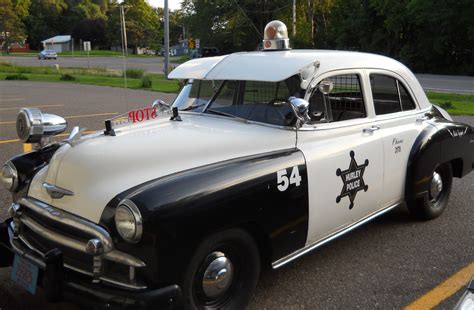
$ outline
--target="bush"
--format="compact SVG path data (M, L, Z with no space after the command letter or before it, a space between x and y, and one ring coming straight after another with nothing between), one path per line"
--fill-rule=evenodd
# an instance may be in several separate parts
M144 75L144 70L142 69L127 69L126 72L126 76L130 78L135 78L139 79L143 77Z
M152 86L152 81L150 77L145 75L141 79L141 86L144 88L151 88Z
M71 75L66 73L67 74L61 74L60 79L60 80L65 81L73 81L77 79L75 77Z
M5 80L28 80L28 77L23 75L21 73L19 74L15 74L7 75L5 78Z
M449 101L445 101L447 102L440 103L440 105L439 106L444 109L446 110L448 109L452 109L453 107L452 103Z
M9 67L13 65L9 62L7 61L0 61L0 66L4 66Z

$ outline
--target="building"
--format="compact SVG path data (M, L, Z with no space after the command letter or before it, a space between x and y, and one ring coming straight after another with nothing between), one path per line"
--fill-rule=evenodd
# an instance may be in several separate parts
M60 35L45 40L40 42L43 44L43 49L47 49L56 51L57 52L71 51L73 47L72 48L73 43L72 39L70 35Z

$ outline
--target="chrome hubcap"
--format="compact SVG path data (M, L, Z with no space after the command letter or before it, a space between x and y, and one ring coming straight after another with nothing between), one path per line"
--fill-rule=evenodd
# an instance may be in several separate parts
M431 196L433 200L437 200L439 196L443 189L443 184L442 179L440 174L436 172L434 172L432 177L430 189L430 196Z
M226 257L224 253L220 252L212 252L208 257L210 262L205 270L202 281L203 289L204 294L209 298L216 298L224 294L228 290L232 283L233 275L233 265L231 261Z

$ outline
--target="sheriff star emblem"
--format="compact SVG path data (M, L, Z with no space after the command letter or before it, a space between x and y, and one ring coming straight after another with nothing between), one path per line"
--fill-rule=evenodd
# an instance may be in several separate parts
M364 164L358 166L355 159L355 155L354 151L351 151L350 154L351 159L349 167L347 170L341 171L341 169L337 169L336 174L338 176L340 176L343 182L343 186L340 195L336 197L336 202L339 203L342 197L348 196L350 201L349 209L352 209L354 205L354 201L356 197L357 192L361 190L367 191L369 186L365 184L363 177L365 169L369 163L368 159L365 160Z

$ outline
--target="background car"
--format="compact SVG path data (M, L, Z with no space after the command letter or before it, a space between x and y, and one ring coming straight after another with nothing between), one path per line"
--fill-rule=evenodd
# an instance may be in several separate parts
M38 59L57 59L57 53L53 50L42 50L38 55Z

